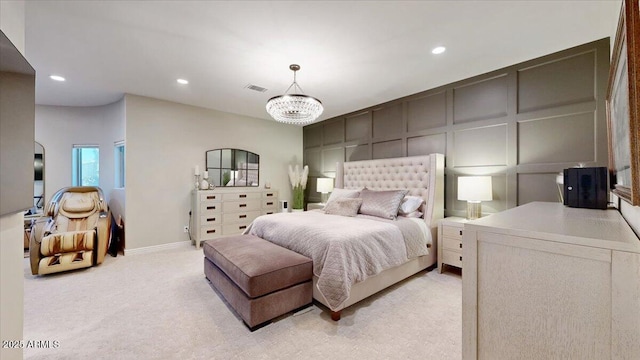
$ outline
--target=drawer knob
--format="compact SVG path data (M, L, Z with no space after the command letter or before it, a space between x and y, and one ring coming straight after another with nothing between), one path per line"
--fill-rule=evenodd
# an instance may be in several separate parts
M217 231L214 229L212 230L207 230L207 234L215 233Z
M462 243L459 244L460 249L462 249Z
M460 236L462 236L462 230L460 230L459 233Z
M239 218L242 219L247 217L247 215L243 214L244 215L239 215Z
M267 202L266 205L269 206L273 205L273 202Z
M214 218L207 218L207 222L211 222L216 220L215 216Z
M270 197L271 197L275 194L272 193L269 193L265 196Z
M461 257L460 255L459 260L462 261L462 256Z
M245 207L248 205L244 204L239 204L239 207L243 208L241 207Z
M212 200L216 199L216 196L214 195L209 195L205 197L208 199L206 200Z
M241 230L244 229L246 229L247 226L245 225L243 226L239 226L240 231Z
M207 206L207 210L214 210L217 208L214 206Z
M245 198L248 196L246 194L243 194L239 195L239 198Z

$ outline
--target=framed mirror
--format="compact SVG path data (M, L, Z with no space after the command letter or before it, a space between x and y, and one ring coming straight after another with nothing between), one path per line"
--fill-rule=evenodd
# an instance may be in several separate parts
M206 166L209 176L208 181L218 187L257 187L259 183L259 155L245 150L237 149L226 148L222 149L216 149L210 150L205 152L206 162Z
M625 0L622 5L611 64L606 104L607 108L608 135L609 145L609 170L612 175L612 190L617 196L635 206L640 205L640 90L638 84L640 77L640 56L640 38L637 38L640 33L640 16L637 0Z
M39 143L35 141L34 152L34 187L33 200L34 198L33 206L29 211L28 209L29 214L33 214L42 213L44 206L44 147Z

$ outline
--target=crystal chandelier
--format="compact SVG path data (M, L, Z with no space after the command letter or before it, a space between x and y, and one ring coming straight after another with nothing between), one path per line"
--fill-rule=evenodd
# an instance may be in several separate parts
M323 107L321 102L317 99L313 97L305 95L303 91L296 81L296 71L300 70L300 65L293 64L288 67L294 72L294 79L292 83L283 95L273 97L267 102L266 107L267 112L277 121L290 124L301 125L305 125L313 123L323 112ZM293 94L287 94L293 88Z

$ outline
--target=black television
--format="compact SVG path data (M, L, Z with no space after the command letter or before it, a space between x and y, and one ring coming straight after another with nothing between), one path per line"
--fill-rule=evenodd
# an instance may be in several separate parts
M43 154L34 154L34 180L37 181L42 181L43 179Z

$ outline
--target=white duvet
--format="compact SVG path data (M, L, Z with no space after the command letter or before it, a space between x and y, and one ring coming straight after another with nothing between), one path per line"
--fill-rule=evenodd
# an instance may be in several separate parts
M254 220L245 232L259 237L309 257L313 260L314 275L318 277L317 287L332 310L338 309L348 298L352 285L389 268L403 264L409 259L428 254L427 243L431 243L430 234L422 219L401 218L394 221L363 215L352 217L325 214L321 211L309 211L307 212L283 213L261 216Z

